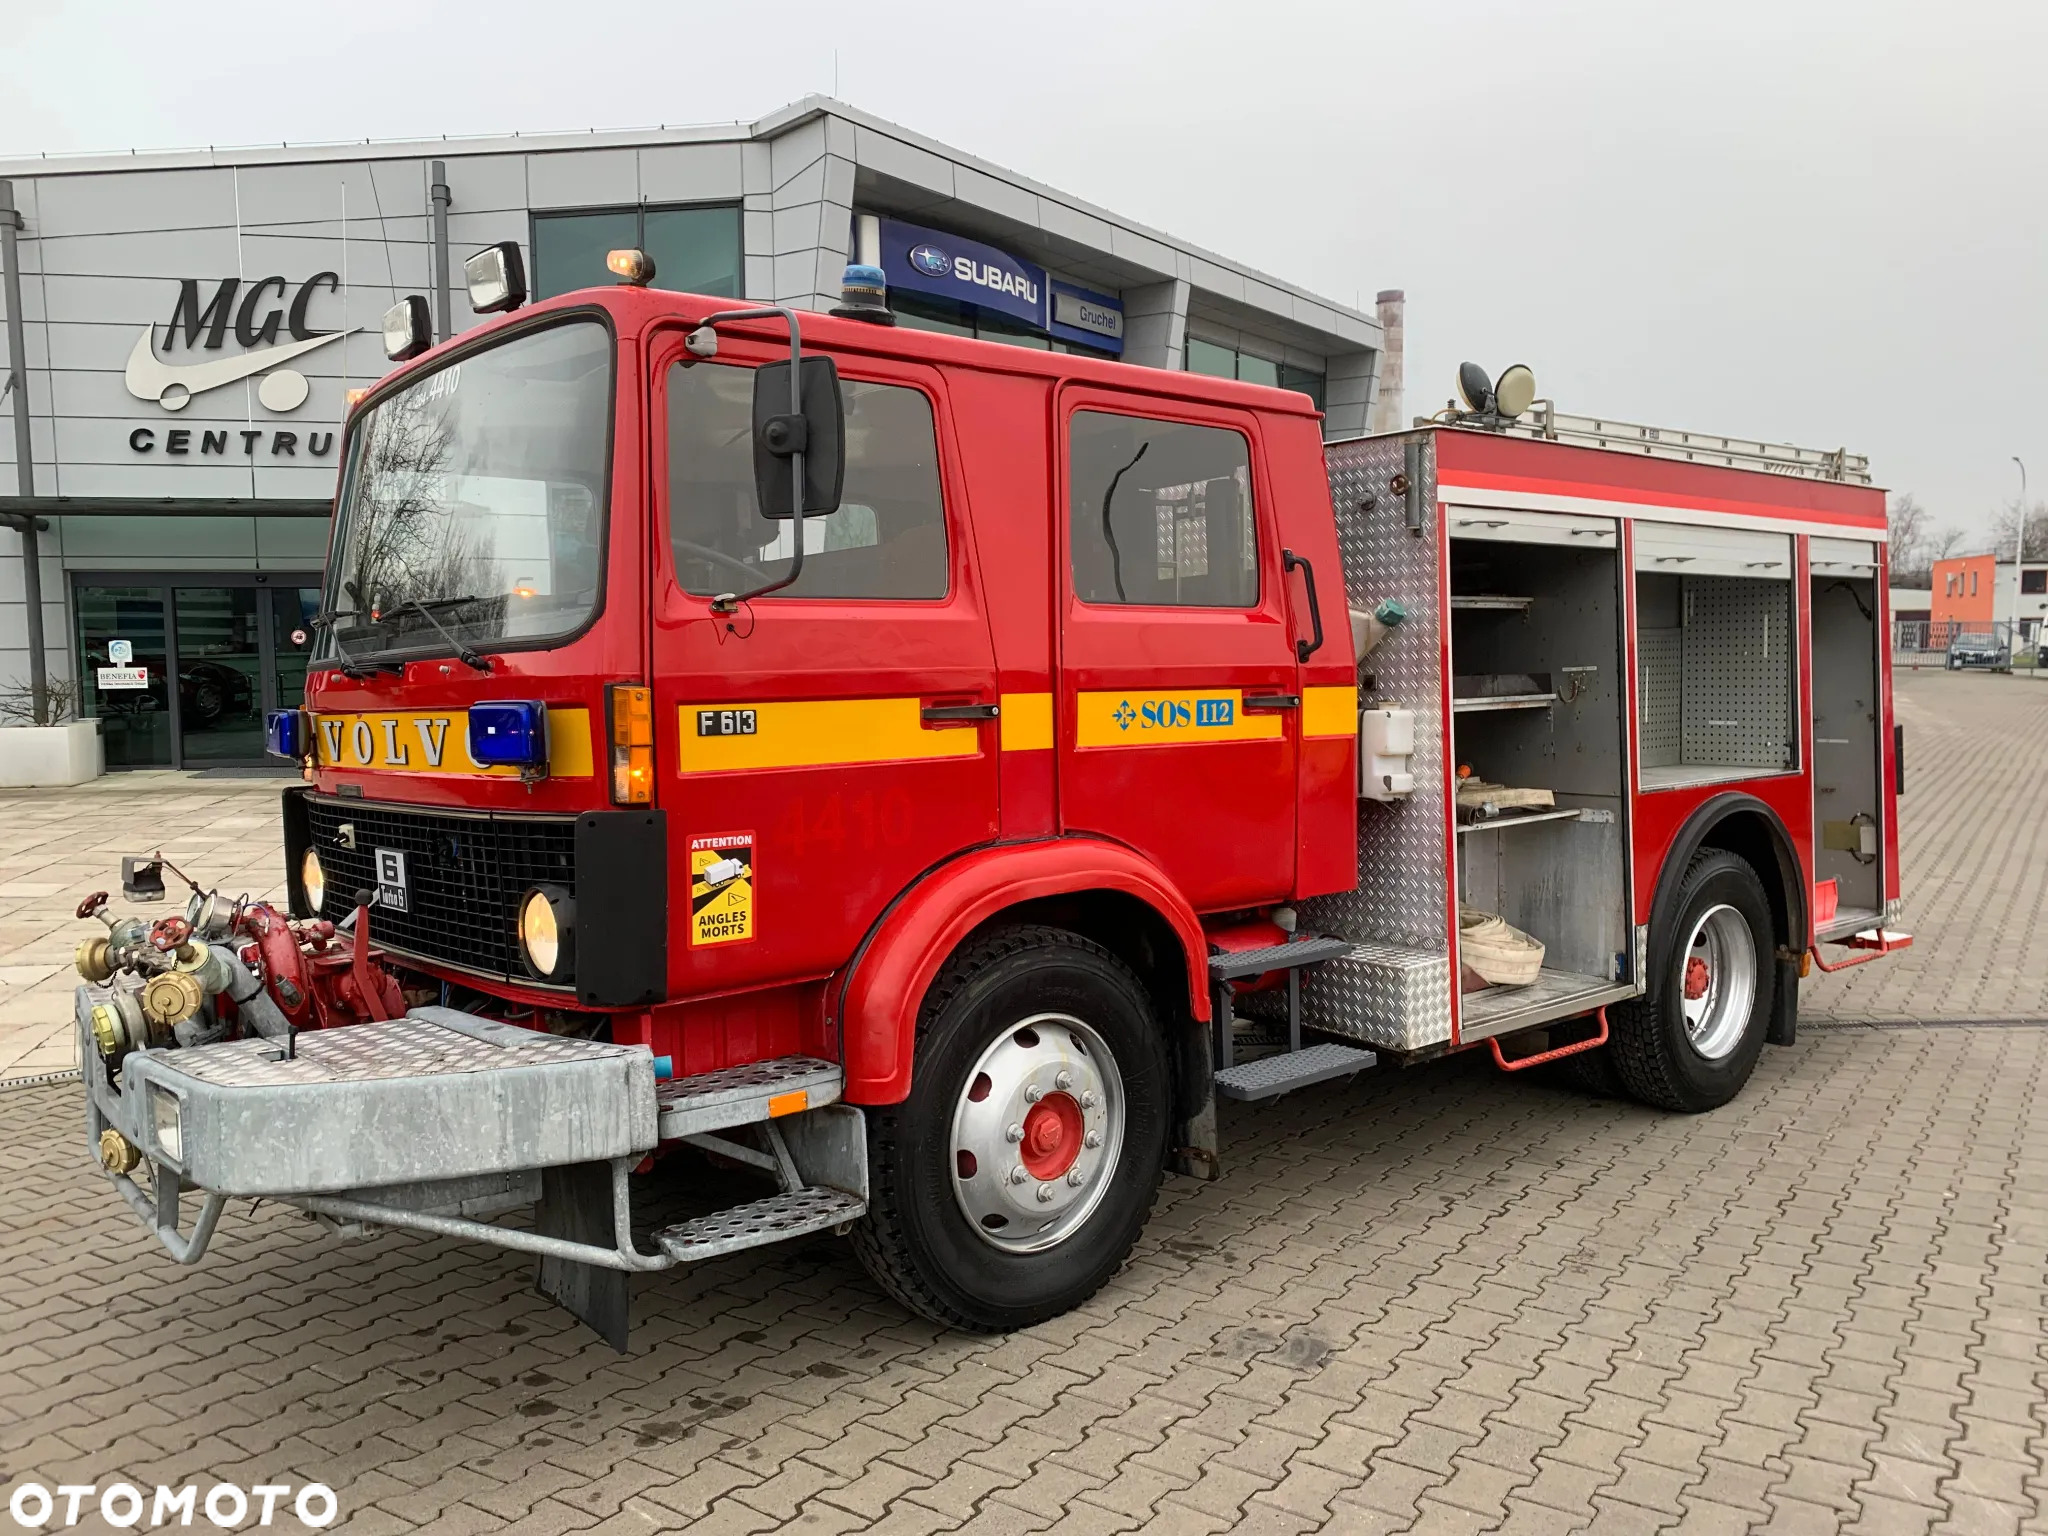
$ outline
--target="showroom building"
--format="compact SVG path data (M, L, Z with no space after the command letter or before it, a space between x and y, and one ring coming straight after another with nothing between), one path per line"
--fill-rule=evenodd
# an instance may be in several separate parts
M0 223L12 223L6 293L9 371L23 385L0 412L0 700L29 680L29 587L39 585L48 675L60 688L75 679L85 714L101 716L109 766L201 767L261 760L262 710L298 701L335 483L346 391L387 371L376 322L404 294L428 295L441 337L477 323L462 295L461 259L489 242L518 240L540 297L607 282L606 251L636 244L655 258L655 286L819 309L834 305L849 256L882 264L900 324L1252 380L1309 393L1334 437L1364 431L1374 401L1383 333L1378 321L828 99L812 97L751 124L413 143L299 146L0 161ZM21 553L26 533L39 551L33 584ZM23 467L18 444L23 418L34 450Z

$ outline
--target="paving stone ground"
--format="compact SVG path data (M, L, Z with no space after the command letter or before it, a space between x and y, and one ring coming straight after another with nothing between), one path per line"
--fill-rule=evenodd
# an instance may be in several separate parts
M532 1292L530 1266L496 1250L391 1233L348 1243L275 1206L233 1209L203 1264L182 1270L156 1249L84 1159L75 1083L0 1092L0 1483L331 1483L351 1531L1654 1531L1992 1532L2043 1529L2048 1469L2048 935L2038 918L2048 689L2019 680L1919 675L1899 684L1911 755L1906 829L1913 953L1810 986L1799 1045L1767 1051L1747 1093L1715 1115L1678 1118L1455 1060L1225 1113L1229 1175L1217 1185L1170 1179L1133 1261L1093 1302L1061 1320L999 1339L950 1334L904 1314L831 1239L637 1280L635 1349L622 1359ZM146 824L194 841L170 848L259 889L275 876L269 800L205 785L132 796L0 796L0 965L36 970L69 924L75 877ZM37 974L0 999L29 1023L69 985ZM670 1199L704 1200L703 1176L678 1169Z

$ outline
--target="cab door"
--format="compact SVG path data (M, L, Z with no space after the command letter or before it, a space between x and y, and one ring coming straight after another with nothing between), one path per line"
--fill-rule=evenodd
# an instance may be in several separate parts
M1285 899L1294 884L1300 684L1268 484L1262 471L1257 422L1244 412L1152 402L1139 414L1128 398L1072 389L1061 396L1062 542L1059 799L1064 829L1101 834L1130 845L1159 864L1198 910L1219 910Z
M890 900L932 865L994 836L997 822L996 685L993 653L939 373L906 365L839 357L846 420L844 492L839 510L798 523L762 519L754 493L752 368L787 354L722 338L717 362L694 361L676 343L655 358L653 680L659 802L666 809L671 860L671 984L680 995L824 976L843 964ZM713 596L758 586L788 571L800 526L805 558L797 583L719 614Z

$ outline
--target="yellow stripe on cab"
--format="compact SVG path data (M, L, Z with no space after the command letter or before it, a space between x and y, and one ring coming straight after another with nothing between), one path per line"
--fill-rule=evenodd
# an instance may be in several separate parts
M678 772L689 774L971 757L980 751L980 730L972 723L932 729L921 720L922 699L915 697L772 701L750 704L681 704L678 711Z
M477 764L468 752L468 716L465 710L317 714L314 723L316 765L323 768L419 773L452 776L520 777L517 767ZM594 760L588 709L552 706L548 710L549 776L577 778L593 776Z
M1354 686L1310 686L1303 691L1303 733L1306 738L1352 736L1358 731L1358 689Z

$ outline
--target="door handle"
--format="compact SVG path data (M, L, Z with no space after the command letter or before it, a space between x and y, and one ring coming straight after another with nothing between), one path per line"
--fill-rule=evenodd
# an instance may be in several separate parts
M924 706L921 710L921 721L926 725L934 725L954 723L969 723L999 718L999 705L995 703L975 703L969 704Z
M1241 703L1245 710L1279 710L1300 708L1301 696L1297 694L1243 696Z
M1299 568L1303 571L1306 583L1312 624L1312 639L1296 641L1297 661L1304 664L1324 643L1324 633L1312 564L1309 560L1283 548L1283 569L1289 571Z

